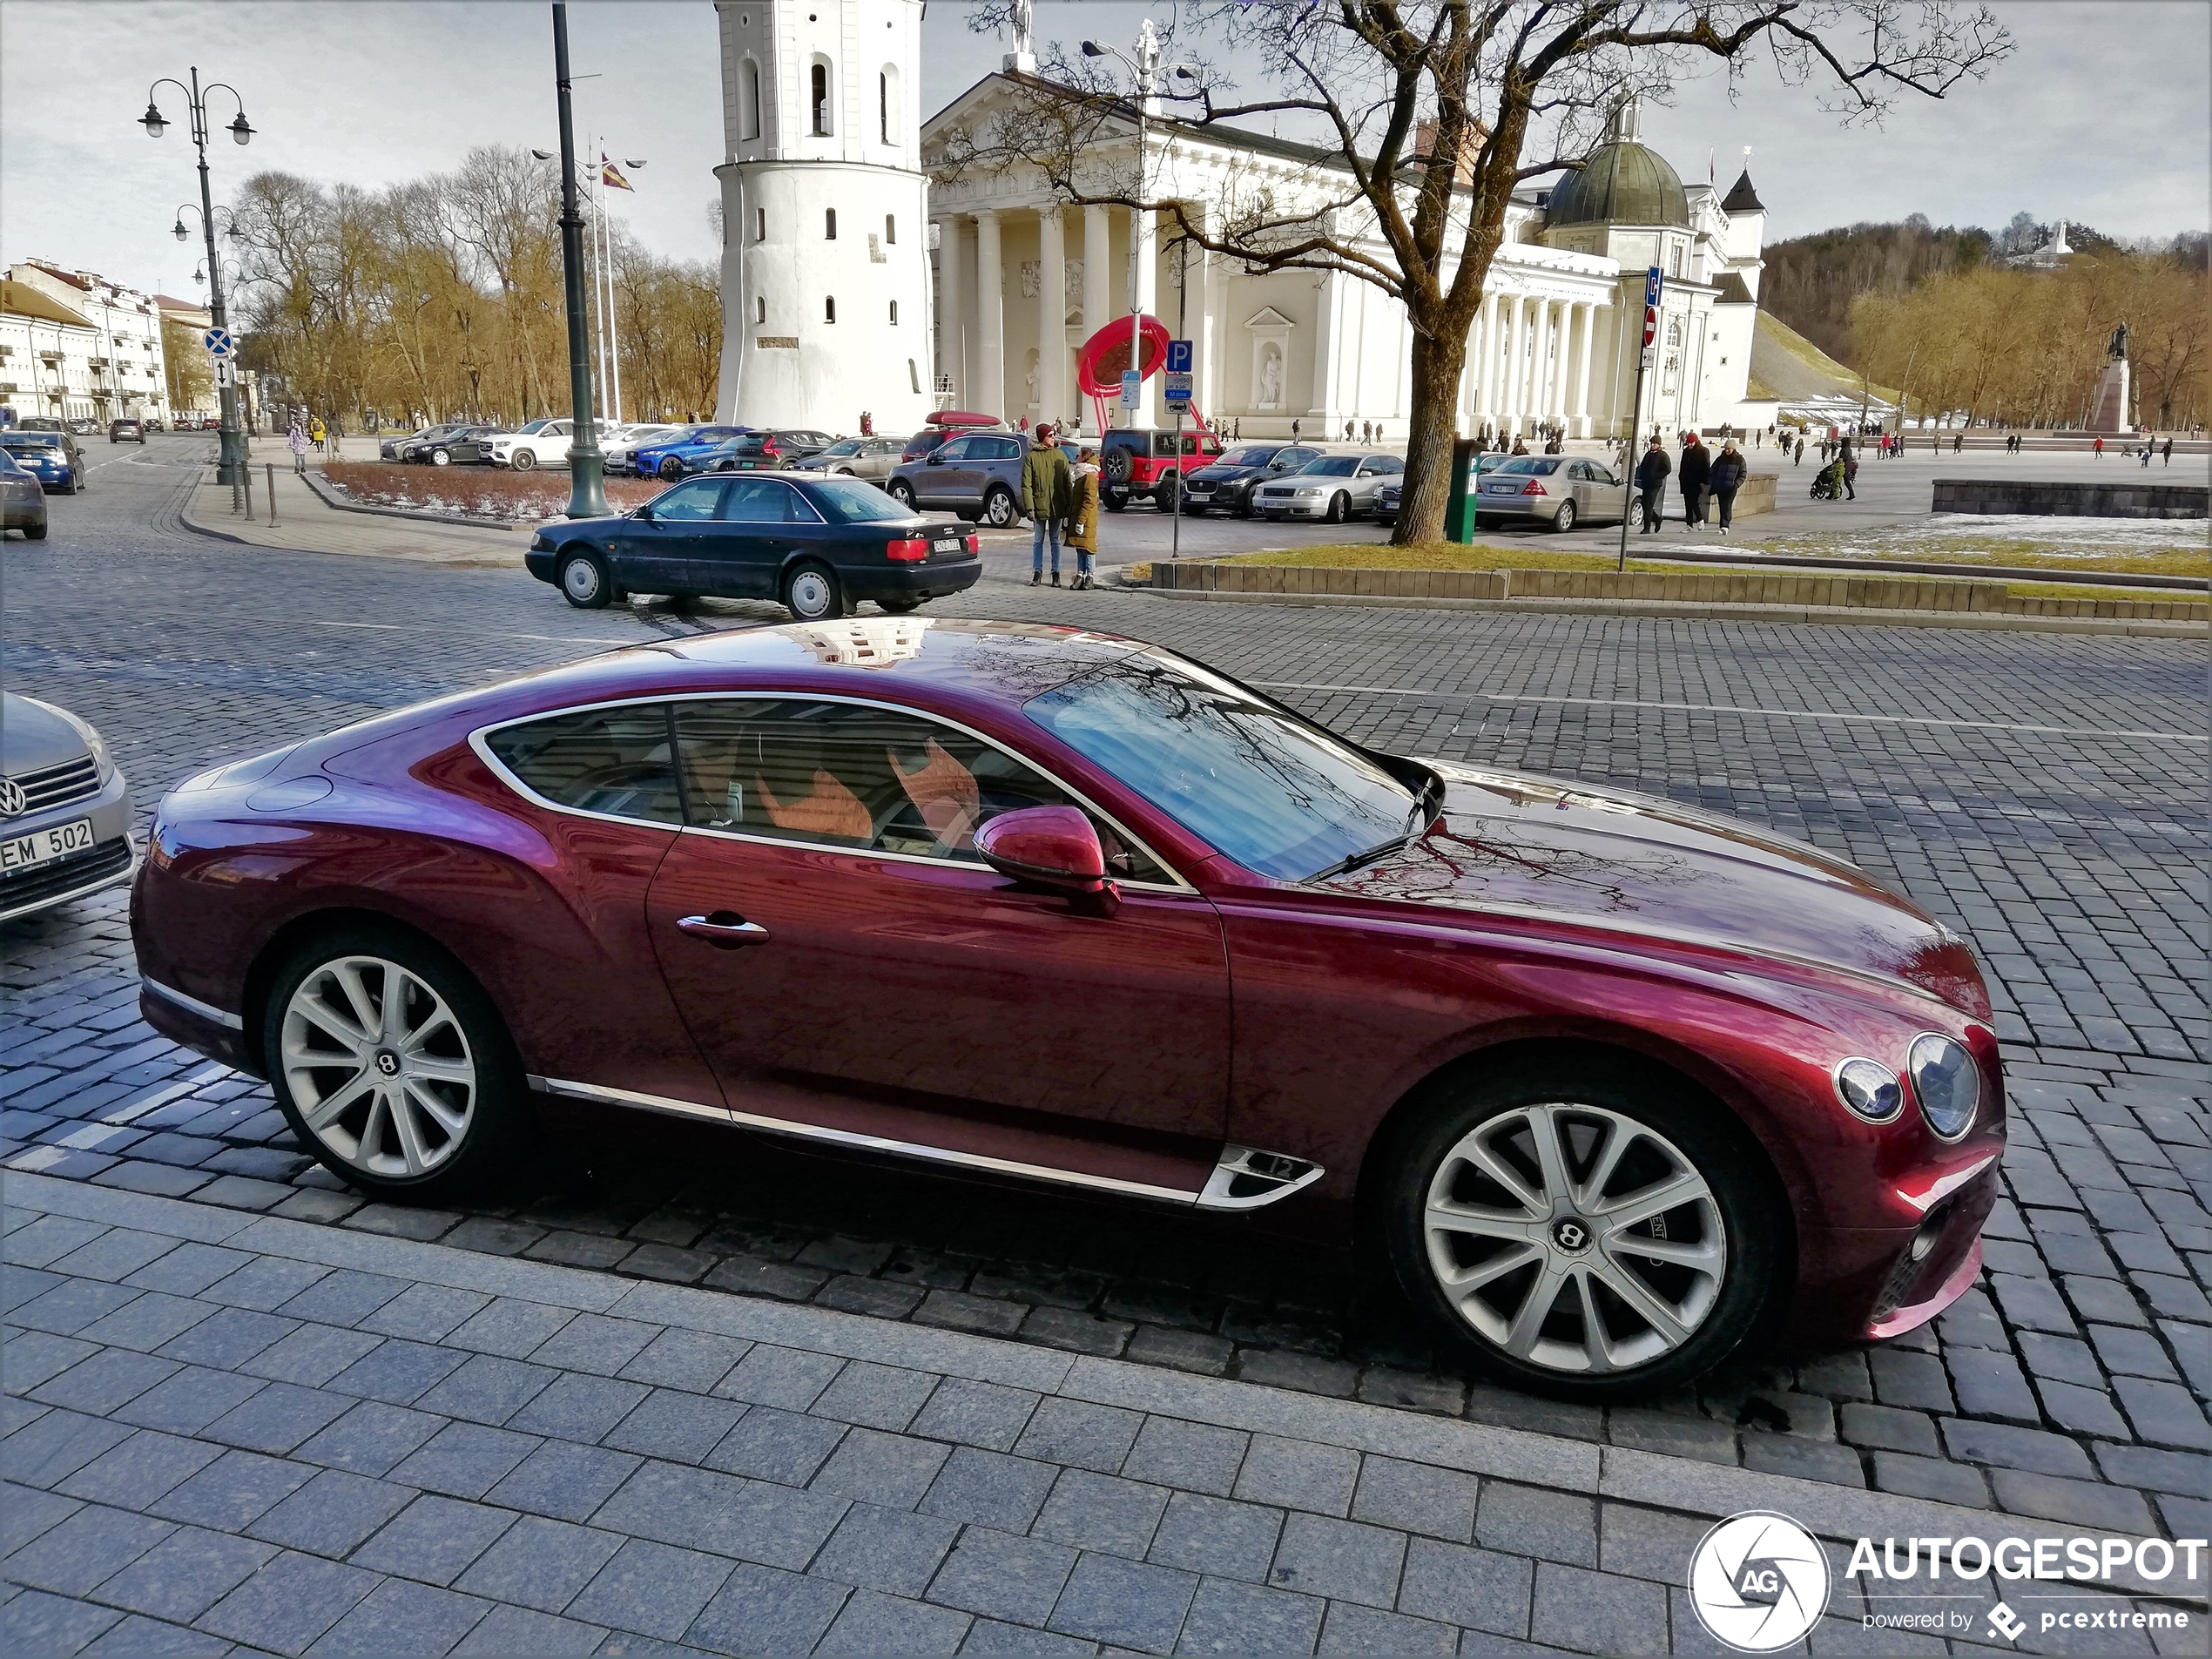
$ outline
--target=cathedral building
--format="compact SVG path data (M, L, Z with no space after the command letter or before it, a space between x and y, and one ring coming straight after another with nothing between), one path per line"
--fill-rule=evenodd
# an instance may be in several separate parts
M1410 326L1402 305L1369 283L1338 272L1259 272L1177 239L1172 212L1069 203L1035 166L950 166L947 154L1057 89L1019 54L926 120L917 115L919 0L720 0L726 133L721 419L851 431L867 409L880 431L911 430L933 407L1094 429L1097 415L1077 386L1076 352L1103 325L1143 311L1193 345L1193 404L1209 420L1251 436L1335 435L1347 421L1381 421L1387 438L1402 442L1410 414ZM1632 426L1646 268L1665 273L1662 315L1642 412L1644 429L1766 426L1775 405L1748 395L1765 212L1746 171L1728 192L1691 185L1642 139L1631 99L1579 172L1515 194L1486 285L1453 415L1461 434L1562 428L1574 438L1625 436ZM1340 165L1327 150L1153 114L1143 124L1145 195L1200 223L1242 192L1271 191L1278 214L1335 213L1339 235L1359 235ZM1134 176L1139 129L1134 105L1106 120L1084 152L1100 179ZM1163 425L1170 418L1156 375L1135 420Z

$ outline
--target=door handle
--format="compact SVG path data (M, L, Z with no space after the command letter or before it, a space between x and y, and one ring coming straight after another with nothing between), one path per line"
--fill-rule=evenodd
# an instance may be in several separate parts
M760 925L745 921L734 911L718 910L705 915L685 916L676 922L679 930L725 950L767 942L769 932Z

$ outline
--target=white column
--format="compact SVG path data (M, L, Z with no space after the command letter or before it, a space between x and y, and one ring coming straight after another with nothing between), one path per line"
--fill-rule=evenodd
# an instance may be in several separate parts
M1525 296L1508 296L1507 346L1501 414L1506 421L1516 428L1525 408L1524 390L1527 381L1528 343L1528 300Z
M998 212L987 209L977 212L977 316L976 387L972 406L978 411L1006 418L1003 321L1003 275Z
M1575 435L1584 438L1590 436L1588 404L1595 333L1595 305L1585 302L1579 308L1578 350L1572 409Z
M1037 325L1039 350L1039 396L1042 420L1058 425L1074 407L1069 390L1069 355L1065 341L1065 253L1063 221L1059 206L1052 203L1039 212L1040 287Z
M951 408L968 408L965 401L969 383L967 363L968 307L970 288L964 266L964 223L961 217L948 215L940 220L939 245L938 343L940 370L950 378L953 392Z
M1131 264L1130 302L1132 310L1149 316L1157 313L1157 246L1155 215L1149 211L1132 209L1130 212L1130 247ZM1133 422L1155 425L1163 424L1157 408L1163 383L1157 376L1149 385L1138 410L1131 411ZM1143 371L1141 352L1130 365Z
M1183 247L1184 310L1187 336L1192 342L1192 404L1209 422L1215 421L1220 412L1214 383L1215 329L1212 314L1211 259L1206 249L1188 241ZM1190 205L1184 208L1193 229L1203 233L1207 223L1203 206Z
M1485 295L1480 310L1480 354L1477 366L1476 384L1476 411L1479 426L1487 422L1494 428L1496 414L1496 386L1499 349L1500 296L1494 292Z
M1555 300L1547 303L1548 331L1550 344L1546 378L1545 419L1564 427L1567 405L1568 371L1571 341L1568 330L1569 306L1568 301Z
M1087 338L1105 324L1110 314L1110 211L1103 206L1087 206L1083 213L1084 277L1083 281L1083 326ZM1087 398L1083 400L1083 416L1087 430L1096 421L1096 415Z
M1308 442L1327 441L1334 411L1332 403L1340 319L1337 316L1339 276L1333 272L1322 274L1316 300L1316 333L1311 404L1301 423L1300 437ZM1286 408L1293 407L1285 397Z

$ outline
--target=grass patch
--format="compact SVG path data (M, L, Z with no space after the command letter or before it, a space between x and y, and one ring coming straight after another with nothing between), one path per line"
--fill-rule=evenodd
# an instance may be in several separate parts
M485 517L526 523L565 516L571 484L567 471L518 473L489 468L464 467L433 468L422 465L351 462L332 459L320 464L324 476L352 502L413 510L429 516ZM604 479L604 493L611 509L620 512L650 499L667 486L658 480Z

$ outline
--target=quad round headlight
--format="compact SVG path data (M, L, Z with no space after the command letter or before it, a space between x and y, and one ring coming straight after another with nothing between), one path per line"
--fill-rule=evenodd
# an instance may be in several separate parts
M1968 1049L1952 1038L1929 1032L1916 1038L1908 1051L1908 1068L1924 1118L1937 1135L1947 1140L1959 1138L1972 1124L1978 1107L1980 1084L1979 1068Z
M1903 1105L1903 1088L1897 1074L1890 1068L1871 1059L1854 1057L1844 1060L1836 1067L1834 1080L1838 1096L1850 1110L1870 1122L1886 1122L1897 1116Z

